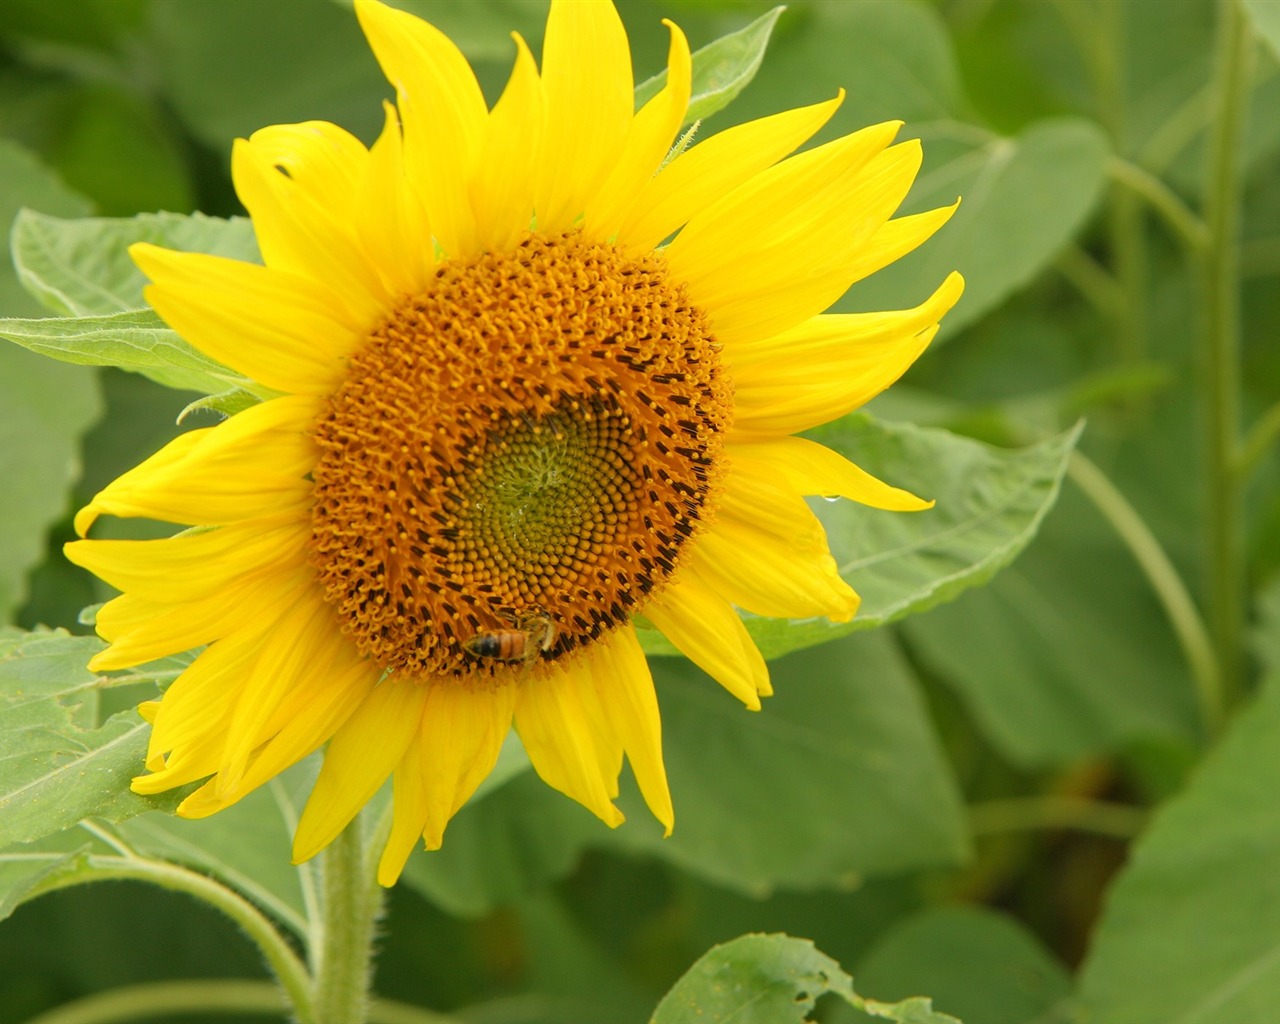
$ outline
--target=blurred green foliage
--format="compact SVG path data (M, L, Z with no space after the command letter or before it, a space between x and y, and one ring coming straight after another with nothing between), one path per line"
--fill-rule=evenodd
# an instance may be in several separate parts
M1199 714L1194 680L1149 580L1108 518L1072 478L1032 547L989 585L907 622L788 655L774 664L775 696L760 715L745 715L687 664L662 658L656 670L680 825L671 841L636 823L612 834L525 772L461 812L440 854L414 857L390 904L376 980L379 994L481 1022L640 1021L707 947L752 930L806 936L853 974L859 994L892 1001L919 994L971 1024L1266 1021L1280 997L1272 951L1280 913L1279 738L1274 682L1280 618L1259 613L1249 692L1219 748ZM1169 206L1198 208L1213 108L1214 3L1129 0L795 0L778 21L765 63L733 107L708 119L699 137L741 120L849 92L823 139L892 117L925 142L926 164L906 212L965 198L952 223L929 245L846 295L841 310L914 305L952 268L965 272L969 290L932 350L872 411L1012 447L1053 438L1088 417L1082 448L1132 506L1203 607L1208 572L1202 526L1212 495L1204 469L1200 284ZM0 222L26 207L46 215L241 214L227 172L231 140L271 123L323 117L372 141L388 90L347 6L325 0L0 0ZM79 609L108 595L60 559L72 509L176 432L175 417L191 399L135 374L56 362L0 346L0 615L21 626L76 626ZM129 882L54 894L20 907L0 928L0 1023L117 985L166 978L264 976L255 954L229 924L185 898ZM1280 23L1273 0L1250 0L1259 41L1252 49L1240 261L1244 421L1260 422L1280 398ZM545 5L537 0L403 0L461 43L492 100L505 80L515 28L538 50ZM287 867L287 836L240 850L236 831L280 826L266 796L215 819L191 864L259 880L262 904L286 923L302 906ZM639 82L662 68L668 16L700 47L766 12L769 3L623 0ZM1280 561L1280 458L1261 443L1243 500L1248 593L1272 610ZM174 851L188 836L151 815L120 827L138 848ZM0 317L42 316L8 266L0 270ZM823 1000L821 1020L871 1019ZM111 521L102 535L137 536L146 525Z

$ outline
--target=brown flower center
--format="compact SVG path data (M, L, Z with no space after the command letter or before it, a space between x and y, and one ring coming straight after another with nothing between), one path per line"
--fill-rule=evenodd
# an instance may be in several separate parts
M398 306L351 359L346 379L314 430L322 454L316 466L311 555L328 599L357 647L391 671L474 679L509 678L512 668L560 657L619 626L674 572L684 546L714 506L724 436L731 419L731 389L705 318L667 274L660 255L630 258L614 247L571 235L553 239L532 236L514 251L440 266L429 289Z

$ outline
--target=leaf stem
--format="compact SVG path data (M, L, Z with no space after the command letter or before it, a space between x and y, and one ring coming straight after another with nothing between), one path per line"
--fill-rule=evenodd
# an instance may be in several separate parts
M970 827L975 835L987 835L1013 831L1048 829L1073 829L1124 840L1133 839L1142 829L1148 816L1144 810L1128 805L1077 798L1053 796L1030 797L991 800L969 805Z
M209 877L179 866L144 858L89 854L72 870L43 879L33 890L28 898L90 882L128 879L148 882L168 890L187 893L218 909L232 919L258 947L278 981L300 1024L317 1024L312 1001L309 975L293 949L268 918L242 896Z
M1067 475L1091 501L1125 543L1149 582L1170 623L1191 673L1205 730L1210 737L1217 736L1222 726L1224 713L1223 688L1219 667L1207 628L1186 586L1162 547L1141 516L1102 471L1087 457L1075 450L1068 461Z
M1209 234L1203 264L1206 327L1202 336L1203 398L1206 417L1208 512L1206 519L1210 621L1228 707L1242 691L1244 580L1240 529L1242 488L1239 474L1240 398L1239 256L1238 243L1241 197L1240 153L1248 91L1252 42L1247 21L1236 0L1219 0L1217 61L1214 80L1214 111L1202 210Z
M244 1014L263 1015L279 1013L284 1009L278 987L271 982L243 979L203 979L140 983L90 995L31 1018L26 1024L123 1024L143 1018L165 1018L181 1014ZM397 1001L380 999L374 1001L370 1013L370 1024L460 1024L458 1018Z
M365 1024L369 1019L370 990L375 925L382 908L382 891L375 881L370 858L366 857L362 836L362 818L361 814L347 826L322 855L322 928L319 948L315 950L316 1004L319 1024Z
M1117 156L1112 156L1108 162L1108 173L1113 181L1122 185L1141 198L1162 217L1194 259L1202 252L1208 241L1206 225L1173 190L1157 177L1136 164Z

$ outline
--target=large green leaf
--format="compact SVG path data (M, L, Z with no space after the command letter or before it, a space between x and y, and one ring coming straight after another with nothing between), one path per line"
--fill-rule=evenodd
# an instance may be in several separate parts
M692 92L685 118L686 124L708 117L729 105L750 82L761 65L773 28L784 8L780 6L772 9L742 29L724 36L693 53ZM665 86L667 74L665 70L636 86L636 104L638 108Z
M148 214L132 218L87 218L71 220L25 211L14 222L13 249L19 275L28 291L61 317L0 320L0 335L40 354L69 363L114 366L141 374L165 386L227 397L208 402L223 412L248 390L261 390L241 376L199 352L166 326L145 304L142 291L146 280L127 255L128 246L141 240L177 250L205 252L253 262L260 259L250 223L243 218L221 219L202 215Z
M88 201L65 185L25 149L5 139L0 139L0 230L7 239L10 226L22 208L38 209L47 213L74 216L87 214L91 209ZM0 257L0 316L19 316L36 312L34 305L22 292L12 270L6 246Z
M860 990L883 999L901 998L920 991L929 992L935 1004L965 1020L987 1024L1027 1024L1053 1021L1055 1009L1061 1007L1073 990L1069 974L1032 933L1015 920L983 907L935 907L910 917L884 935L868 956L858 962L856 973Z
M128 782L142 767L149 728L133 711L121 712L96 727L96 697L104 681L84 666L104 645L93 637L72 637L58 630L0 639L0 847L34 840L66 829L89 816L118 821L151 809L175 807L180 793L151 798L131 793Z
M892 1005L864 998L854 991L852 978L834 960L817 950L810 941L777 934L744 936L711 949L688 970L662 1000L651 1019L651 1024L778 1024L804 1024L820 996L832 994L874 1018L909 1024L960 1024L955 1018L933 1011L929 998L915 997Z
M1035 544L988 586L903 624L912 649L937 677L956 690L987 737L1006 758L1027 768L1061 764L1097 753L1118 750L1138 739L1167 738L1193 742L1198 732L1196 704L1190 678L1165 617L1131 555L1075 487L1068 487Z
M1160 810L1112 889L1081 979L1081 998L1091 1020L1099 1024L1215 1024L1272 1020L1280 1001L1280 804L1280 679L1274 678L1254 704L1241 714L1219 749L1210 754L1187 790Z
M183 251L208 253L259 263L260 258L250 221L243 218L222 219L196 214L153 213L130 218L94 218L64 219L26 210L15 219L12 235L12 249L17 271L26 289L52 312L69 317L92 317L136 310L146 306L142 290L147 280L130 258L126 249L135 242L146 242Z
M759 895L780 887L811 889L848 883L858 877L960 862L967 854L966 830L957 791L910 671L887 632L861 635L789 656L771 666L776 695L757 713L749 712L686 662L664 661L654 665L663 719L665 760L676 812L675 834L665 840L633 791L624 792L622 805L629 822L613 832L600 832L599 841L666 859L716 882Z
M27 596L26 576L45 556L47 530L66 512L69 489L80 473L80 438L101 414L102 404L95 374L84 368L56 364L0 342L0 478L7 482L0 495L0 623L9 622Z
M141 374L168 387L216 395L233 389L248 389L256 385L199 352L176 334L151 309L138 309L114 314L80 317L0 320L0 336L42 355L64 362L88 366L113 366Z
M1029 544L1056 500L1069 455L1079 435L1079 427L1022 450L999 449L941 430L878 422L863 414L854 414L811 432L809 436L844 455L881 478L936 501L935 508L913 514L875 510L844 500L815 502L842 574L862 596L862 605L852 622L836 624L820 619L786 621L747 617L747 627L766 657L772 657L856 631L873 628L946 602L967 589L987 582ZM640 631L646 651L674 654L672 646L653 629Z

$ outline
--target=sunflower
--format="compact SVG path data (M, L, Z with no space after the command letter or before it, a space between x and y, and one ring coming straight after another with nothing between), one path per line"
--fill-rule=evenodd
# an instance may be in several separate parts
M691 96L691 56L684 34L671 23L667 84L636 112L627 36L611 3L553 0L540 69L521 38L506 91L490 110L463 54L431 24L371 0L356 0L358 18L398 98L371 148L329 122L271 126L234 145L232 177L257 233L262 265L135 244L130 253L150 280L146 300L181 337L275 396L208 428L188 431L98 493L75 519L81 537L101 514L144 517L190 528L164 540L71 542L67 556L123 592L99 611L96 628L110 644L91 665L107 671L202 647L161 699L139 708L153 726L145 769L132 788L147 795L206 779L178 808L188 818L216 813L326 743L323 766L296 831L294 859L313 857L392 776L394 817L378 879L393 884L419 837L438 848L447 824L490 771L513 725L539 776L614 827L623 819L613 802L625 754L647 806L669 834L675 818L662 760L659 705L634 623L642 617L751 710L771 692L766 665L737 613L850 620L859 606L804 495L841 496L886 510L928 507L796 433L849 412L896 379L924 349L963 287L954 273L916 310L821 316L850 285L916 247L946 221L953 207L891 220L921 165L919 142L891 144L900 124L880 124L789 157L834 114L841 97L730 128L672 156Z

